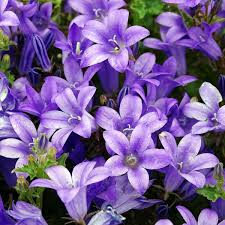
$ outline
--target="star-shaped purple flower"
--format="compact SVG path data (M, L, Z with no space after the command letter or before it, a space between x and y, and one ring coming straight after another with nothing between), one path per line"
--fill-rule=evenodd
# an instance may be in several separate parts
M85 51L82 57L81 64L82 67L86 67L92 65L103 62L103 61L107 60L114 69L120 72L125 71L127 67L129 59L129 48L136 43L149 35L149 31L141 26L134 26L127 28L128 22L129 12L126 10L118 10L110 13L104 23L97 21L89 21L85 26L83 30L83 35L88 39L96 43Z
M146 169L152 169L150 170L160 169L170 164L170 159L168 154L165 150L161 149L156 149L151 146L151 138L144 125L138 125L133 131L129 140L122 132L116 131L106 131L102 134L106 142L106 147L111 149L116 155L113 156L106 161L105 166L109 168L112 172L112 176L120 176L127 173L129 182L133 187L138 192L143 194L149 187L149 177L148 173Z

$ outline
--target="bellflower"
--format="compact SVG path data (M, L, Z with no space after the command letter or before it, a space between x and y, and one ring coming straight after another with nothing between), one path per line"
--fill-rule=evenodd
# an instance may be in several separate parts
M206 22L202 23L202 28L198 27L192 27L188 30L188 34L189 38L185 38L179 41L178 40L178 44L192 49L196 49L204 53L205 55L214 60L218 60L222 55L222 51L220 47L214 39L213 34L221 28L221 24L219 23L215 23L211 25L207 24Z
M210 131L223 131L225 128L225 106L220 107L219 104L223 100L221 95L219 91L211 84L207 82L204 82L201 86L199 90L199 93L202 99L205 104L198 102L193 102L186 104L183 110L185 116L196 119L198 121L192 128L192 133L195 134L202 134L206 133Z
M140 124L145 124L146 128L148 132L153 133L163 127L167 121L165 117L161 119L158 117L157 113L152 112L144 115L142 115L142 102L140 98L136 96L128 95L126 95L122 100L120 105L119 112L119 113L113 109L109 107L103 106L99 108L96 114L96 120L97 124L106 130L117 130L122 132L126 135L129 136L136 126ZM129 104L132 102L134 104Z
M18 221L16 224L17 225L47 225L47 224L43 217L40 209L32 205L22 201L18 201L15 205L13 202L12 209L7 211L8 215L9 215L13 218Z
M60 93L66 89L66 88L70 88L74 93L76 96L78 91L85 87L89 86L89 83L93 77L99 70L101 67L101 65L96 65L89 67L83 74L83 72L78 62L76 62L76 58L72 55L71 55L66 58L66 59L64 63L64 74L66 79L61 78L56 76L49 76L46 78L46 82L50 82L56 83L57 87L57 91Z
M111 172L107 168L103 167L98 167L94 168L97 162L84 162L75 166L71 175L69 171L65 167L61 166L54 166L47 169L46 168L46 172L50 179L36 179L31 183L30 187L45 187L50 188L56 190L58 195L62 201L65 205L70 216L77 221L83 220L88 211L86 192L86 187L91 184L96 183L105 179L110 176Z
M0 5L0 27L7 26L18 26L20 22L16 14L12 11L7 10L8 0L1 0Z
M161 14L157 17L156 21L160 26L160 34L162 41L158 39L154 38L148 38L144 40L144 45L147 47L164 51L168 56L174 56L177 62L177 67L176 69L179 75L187 73L186 72L186 64L185 47L181 45L178 44L178 42L187 36L187 29L185 25L181 16L175 13L170 12L166 12Z
M161 142L166 151L170 155L171 161L170 172L167 173L165 180L169 182L167 186L174 185L184 179L196 186L196 187L201 188L205 185L206 179L204 174L199 171L205 169L212 168L218 164L218 158L212 154L206 153L198 154L200 150L202 142L200 136L194 136L190 134L183 137L178 146L177 145L174 137L170 133L166 132L162 132L159 136ZM170 176L170 180L166 177ZM172 176L169 175L173 174Z
M76 0L69 0L69 4L72 9L81 14L76 17L72 22L77 24L82 27L90 20L94 20L103 21L106 16L111 12L121 8L122 7L126 5L126 3L122 0L80 0L74 1Z
M177 209L183 218L185 222L186 225L223 225L225 224L225 220L221 221L223 222L218 223L218 216L216 212L210 209L203 209L200 213L198 217L198 221L196 221L196 220L192 213L186 208L182 206L176 206ZM173 223L169 220L160 220L154 225L173 225Z
M106 161L105 166L109 168L112 172L112 176L120 176L127 173L130 184L132 185L134 189L141 193L143 193L148 189L149 185L149 177L148 173L146 169L152 169L150 170L159 169L165 167L170 164L170 160L168 154L162 149L156 149L149 147L151 143L151 139L150 134L146 131L146 127L143 125L138 125L133 131L131 135L130 140L121 132L114 130L104 132L103 136L106 142L106 146L110 148L116 155L113 156Z
M85 110L91 100L96 90L96 87L83 87L76 98L73 92L70 88L67 88L60 94L55 98L56 105L63 111L55 110L49 111L41 115L41 123L44 127L53 129L58 130L54 134L52 138L53 143L62 148L71 133L73 132L85 138L89 138L93 129L95 129L95 121L93 117Z
M90 66L107 60L114 69L120 72L125 71L127 67L129 59L129 48L136 43L149 35L149 31L142 27L138 26L134 26L127 28L128 22L129 12L126 10L118 10L110 13L104 23L97 21L89 21L85 26L83 30L83 35L88 39L96 43L85 51L82 57L81 64L82 67Z
M17 168L22 166L27 163L28 157L30 154L34 154L32 150L32 147L34 143L34 140L38 138L43 133L41 132L36 130L36 129L32 121L23 115L19 114L14 114L9 117L12 126L19 139L13 138L7 138L0 141L0 155L5 157L7 158L18 159L15 167Z
M39 93L29 85L26 85L26 99L19 105L19 109L24 112L31 113L29 114L34 115L40 117L43 113L48 111L57 109L57 105L54 102L54 97L58 94L57 89L57 85L54 81L50 80L46 80L44 84L42 86L40 93Z
M70 26L67 40L63 38L61 40L57 40L54 45L63 51L64 61L68 55L72 54L74 57L76 61L81 59L81 57L84 52L87 48L91 46L92 42L89 40L83 37L82 33L82 29L79 27L74 23Z
M168 3L177 4L181 6L182 7L195 7L199 4L205 0L163 0L163 2Z

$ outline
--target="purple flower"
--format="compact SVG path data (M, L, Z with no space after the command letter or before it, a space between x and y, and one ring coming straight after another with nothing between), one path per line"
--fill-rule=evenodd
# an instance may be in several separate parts
M187 135L182 138L178 146L177 146L175 138L171 134L167 132L162 132L159 136L161 142L167 153L170 155L171 161L170 171L168 172L165 179L167 182L167 189L173 189L172 187L183 179L184 179L196 186L196 187L201 188L205 185L206 179L203 173L198 171L205 169L212 168L218 164L218 159L212 154L208 153L198 154L200 150L202 142L200 136L194 136L190 134ZM167 179L169 175L170 179Z
M65 205L70 216L77 221L83 220L87 212L88 208L87 204L86 187L91 184L99 182L105 179L111 175L111 172L105 167L98 167L94 168L97 162L84 162L75 166L73 170L72 177L70 173L65 167L61 166L54 166L47 169L46 168L46 172L50 179L36 179L31 183L30 187L43 187L50 188L56 190L58 195L62 201Z
M7 10L8 0L1 0L0 3L0 27L7 26L17 26L21 23L20 22L17 16L14 12L10 11Z
M61 40L57 40L54 45L63 51L64 58L71 54L73 55L76 61L81 59L81 57L84 52L87 48L91 46L92 42L89 40L84 38L82 34L82 29L79 27L74 23L70 26L67 40L63 39Z
M206 23L202 23L202 28L198 27L192 27L188 30L188 34L189 38L185 38L179 41L178 42L179 45L191 48L192 49L196 49L202 52L209 57L214 60L218 60L222 55L222 52L220 47L215 40L214 41L213 35L217 30L221 28L221 24L219 23L215 23L211 25L210 25Z
M158 39L154 38L148 38L144 40L144 45L147 47L164 51L168 56L174 56L177 62L177 66L176 69L179 75L187 73L186 72L186 66L185 47L182 46L178 44L178 42L187 36L187 29L185 25L181 16L177 14L170 12L166 12L159 15L156 20L157 22L160 26L160 34L162 41Z
M168 154L162 149L156 149L150 147L151 142L151 138L144 125L138 125L133 131L131 135L130 140L122 133L118 131L114 130L110 131L106 131L102 134L106 142L106 147L111 149L116 155L113 156L107 160L105 164L112 172L112 176L120 176L127 173L130 184L132 185L134 189L141 193L143 193L148 189L149 185L149 177L148 173L146 169L152 169L150 170L159 169L165 167L170 164L170 160Z
M9 117L12 126L19 139L13 138L7 138L0 141L0 155L5 157L7 158L18 159L15 167L17 168L22 166L27 163L27 159L30 154L34 154L32 150L32 148L34 144L34 140L39 138L42 133L40 128L38 132L32 122L32 121L23 115L19 114L14 114Z
M178 4L182 7L195 7L199 4L205 0L163 0L163 2L167 3Z
M76 17L72 22L77 24L82 27L90 20L98 20L103 21L106 16L111 12L121 8L122 7L126 5L126 3L122 0L73 0L69 0L69 3L70 7L76 11L81 14Z
M218 223L218 216L216 212L210 209L203 209L200 213L198 217L198 221L196 221L196 220L192 213L186 208L182 206L176 206L177 209L183 218L185 222L186 225L223 225L225 224L225 220L221 221L223 222ZM160 220L154 225L173 225L173 223L169 220Z
M53 136L53 142L56 146L63 147L69 136L73 132L85 138L89 138L91 135L93 129L95 129L95 120L86 110L86 109L94 94L97 88L89 86L91 87L83 87L76 98L73 92L70 88L67 88L60 94L54 99L57 105L62 111L57 110L49 111L41 115L41 123L44 127L53 129L57 130Z
M96 114L96 121L98 125L106 130L117 130L122 132L126 135L129 136L136 126L140 124L145 124L146 129L148 125L148 132L152 133L158 130L164 126L167 121L165 117L161 119L159 118L157 113L153 112L148 113L142 116L142 102L140 98L136 96L128 95L126 95L122 100L120 105L119 112L119 113L113 109L109 107L104 106L99 108Z
M133 45L142 39L149 35L149 31L142 27L138 26L134 26L127 28L128 22L129 12L126 10L118 10L110 13L104 23L97 21L89 21L85 26L83 30L83 35L88 39L96 43L85 51L82 57L81 64L82 67L86 67L92 65L108 60L109 64L117 71L122 72L126 70L128 64L129 58L129 47Z
M0 197L0 224L3 225L3 224L6 225L15 225L16 222L11 219L7 214L5 209L4 208L3 202L1 196Z
M200 88L199 91L200 95L202 99L205 104L197 102L192 102L185 105L183 111L184 115L190 118L194 118L198 121L192 128L192 133L195 134L201 134L206 133L210 131L223 131L225 128L225 105L220 108L219 103L223 100L221 95L219 91L211 84L207 82L204 82Z
M43 217L40 209L32 205L22 201L18 201L16 204L16 206L13 202L12 209L7 211L8 214L13 218L18 221L16 224L17 225L47 225L47 224Z

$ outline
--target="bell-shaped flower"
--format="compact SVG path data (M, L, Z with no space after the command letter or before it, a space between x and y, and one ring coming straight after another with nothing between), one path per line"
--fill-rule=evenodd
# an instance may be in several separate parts
M109 64L116 70L120 72L124 72L128 66L129 56L129 48L136 43L149 35L149 31L141 26L134 26L127 28L128 24L129 12L126 10L118 10L110 13L106 19L104 23L97 21L92 20L88 22L85 26L83 30L83 35L88 39L96 43L87 49L84 53L82 57L81 64L82 67L87 67L108 60Z
M196 187L201 188L205 185L206 179L204 174L200 171L204 169L214 168L219 162L216 156L212 155L214 154L206 153L198 154L200 150L202 142L201 137L196 135L196 136L189 134L183 137L180 142L178 146L177 146L175 138L170 133L166 132L162 132L159 136L161 142L166 152L170 155L171 161L171 166L170 164L171 169L169 173L168 172L165 179L173 186L182 179L184 179L196 186ZM168 175L172 179L168 180Z
M212 85L211 83L205 82L200 86L199 93L204 103L196 102L191 102L185 105L184 109L183 110L185 116L196 119L198 121L192 128L192 133L195 134L201 134L206 133L210 131L215 131L219 132L225 130L225 106L220 107L219 103L223 100L221 95L217 88Z
M123 175L127 173L128 179L130 183L136 191L143 194L147 190L149 186L149 177L147 169L152 170L160 169L170 164L170 158L168 154L165 150L161 149L155 149L150 146L152 141L150 135L146 130L145 124L139 124L133 131L129 139L121 132L114 130L104 132L103 136L106 142L106 147L113 151L115 155L108 159L105 164L106 167L110 168L113 176L119 176Z
M60 94L55 98L55 102L61 111L57 110L54 110L46 112L41 116L41 125L44 127L57 130L54 134L52 138L52 142L58 147L62 148L65 143L72 132L73 132L85 138L89 138L91 135L93 129L95 129L95 120L93 116L86 111L86 109L94 94L97 88L91 86L87 86L82 88L79 92L77 99L73 92L70 88L67 88Z

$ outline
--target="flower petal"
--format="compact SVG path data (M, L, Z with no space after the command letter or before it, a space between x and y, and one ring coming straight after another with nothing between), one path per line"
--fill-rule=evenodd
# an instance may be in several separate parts
M159 220L155 225L173 225L173 224L170 220L166 219L161 219L163 220Z
M217 225L218 223L218 216L216 212L212 210L208 209L204 209L204 211L203 209L199 215L198 220L198 225Z
M1 15L0 26L17 26L21 23L20 22L17 16L14 12L10 11L6 11Z
M202 99L208 107L209 107L214 110L217 110L219 106L219 104L222 100L222 97L220 93L215 86L208 82L204 82L201 86L199 90L200 95Z
M125 155L128 152L129 148L129 142L126 136L121 132L114 130L110 131L105 131L103 134L104 140L105 138L106 143L112 151L113 151L117 154L123 156L121 155Z
M198 188L203 188L203 187L205 184L205 177L202 173L195 171L191 171L191 172L187 174L181 173L180 173L182 177L183 177L189 182L194 185Z
M124 164L124 161L122 157L120 156L117 155L113 156L106 161L105 166L111 170L112 174L112 176L119 176L123 175L128 172L128 166L127 168Z
M77 98L77 101L82 110L86 109L87 106L91 100L94 95L96 91L96 88L92 86L87 86L89 87L83 87L80 91Z
M141 161L141 166L147 169L156 170L154 169L159 169L163 168L167 166L171 163L171 160L167 152L163 149L151 149L144 151L141 155L142 160Z
M132 26L128 28L125 33L126 46L128 47L133 45L137 43L139 41L145 38L150 35L150 33L146 28L139 26Z
M185 221L188 225L197 225L197 222L195 218L191 212L186 208L182 206L178 206L176 207L179 212Z
M142 194L148 189L149 185L149 177L148 173L145 168L139 167L135 169L130 169L128 172L128 178L130 183L136 191L137 191Z
M219 110L217 114L217 118L220 124L221 123L223 125L225 125L225 106L222 106Z
M28 144L31 143L33 143L33 138L36 138L37 136L37 132L35 127L31 120L24 116L18 114L14 114L10 116L10 121L12 125L13 128L21 140Z
M55 183L54 181L47 179L37 179L33 181L32 182L29 187L31 188L34 187L41 187L55 189L55 191L58 187Z
M109 107L103 106L98 109L98 110L95 117L96 119L96 123L101 127L106 130L115 130L118 122L119 122L120 118L121 119L119 114L113 109Z
M119 111L122 119L125 118L131 118L132 120L132 122L136 122L140 117L142 113L142 100L138 96L134 96L129 94L124 97L123 98L120 104L120 106Z

